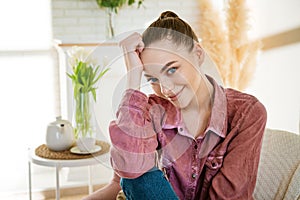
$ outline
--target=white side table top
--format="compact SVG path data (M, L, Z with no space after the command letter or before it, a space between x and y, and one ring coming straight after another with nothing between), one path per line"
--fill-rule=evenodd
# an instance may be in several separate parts
M101 155L90 157L92 158L73 159L49 159L38 156L35 153L35 148L30 148L29 151L29 161L32 163L39 165L53 167L76 167L94 165L103 163L107 163L108 155L110 153L105 153Z

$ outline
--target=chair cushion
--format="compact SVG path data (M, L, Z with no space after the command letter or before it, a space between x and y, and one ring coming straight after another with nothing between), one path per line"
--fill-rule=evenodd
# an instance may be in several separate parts
M300 136L296 134L285 131L278 130L266 129L263 141L256 186L254 194L254 199L259 200L265 199L269 199L278 200L287 199L291 200L300 198Z

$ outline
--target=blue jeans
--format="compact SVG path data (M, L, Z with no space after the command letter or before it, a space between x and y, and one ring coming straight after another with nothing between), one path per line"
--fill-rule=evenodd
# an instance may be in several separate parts
M162 171L157 168L154 168L137 178L133 179L121 178L120 184L125 195L127 200L177 200L179 199L171 186L171 185L166 179Z

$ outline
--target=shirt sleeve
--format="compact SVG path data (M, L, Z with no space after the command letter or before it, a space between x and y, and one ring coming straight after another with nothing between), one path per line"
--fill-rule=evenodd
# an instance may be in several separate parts
M246 199L253 199L252 195L255 187L258 167L263 136L265 128L267 116L264 106L258 101L251 104L236 116L234 117L238 118L237 123L232 126L229 135L224 139L229 139L227 151L221 168L212 181L212 184L209 190L209 195L210 199L229 199L233 200L237 199L241 200Z
M112 142L111 155L111 163L114 170L120 177L129 178L136 178L148 171L156 165L156 150L158 143L156 133L154 129L155 123L159 123L159 121L155 122L156 117L151 117L159 115L159 112L156 112L156 108L148 103L148 97L140 91L129 89L125 93L117 112L116 120L112 121L109 128L110 136Z

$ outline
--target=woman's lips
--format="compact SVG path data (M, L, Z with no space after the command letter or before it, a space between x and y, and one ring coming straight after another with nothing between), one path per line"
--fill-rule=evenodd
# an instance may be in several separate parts
M176 94L172 96L169 96L168 99L170 99L172 101L176 101L179 97L179 96L183 90L184 88L183 86L182 89Z

